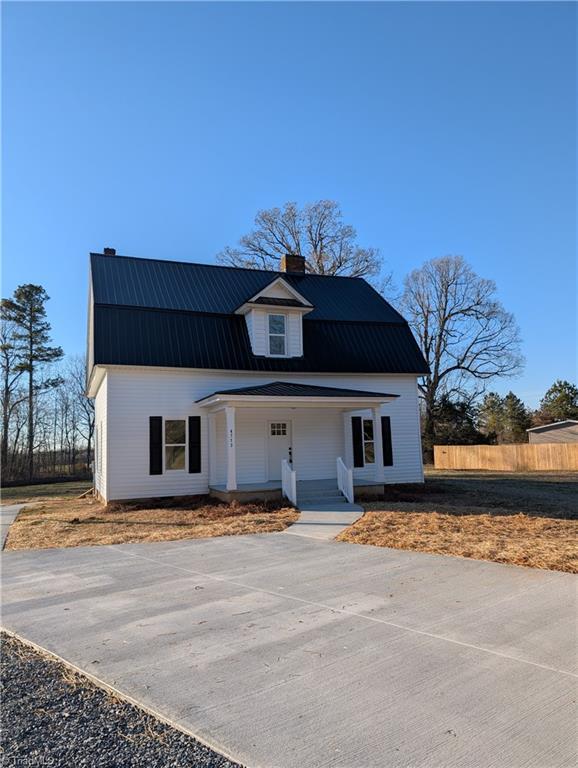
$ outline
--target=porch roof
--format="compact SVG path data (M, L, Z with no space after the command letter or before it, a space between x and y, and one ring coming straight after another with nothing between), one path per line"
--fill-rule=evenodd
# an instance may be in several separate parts
M264 402L285 403L295 401L301 405L326 403L335 405L344 404L352 406L374 405L400 397L396 394L371 392L351 389L302 384L290 382L275 381L266 384L226 390L220 390L198 400L199 404L208 406L233 401L247 404Z

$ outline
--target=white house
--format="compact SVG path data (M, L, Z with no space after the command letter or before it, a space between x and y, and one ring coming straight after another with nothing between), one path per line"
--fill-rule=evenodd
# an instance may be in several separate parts
M328 480L350 501L356 492L381 490L384 483L423 482L417 380L428 368L405 320L364 279L306 274L302 257L286 256L277 272L117 256L112 248L101 254L91 254L88 332L88 394L95 399L95 487L102 500L114 500L211 493L225 498L283 494L296 502L296 488L305 481Z

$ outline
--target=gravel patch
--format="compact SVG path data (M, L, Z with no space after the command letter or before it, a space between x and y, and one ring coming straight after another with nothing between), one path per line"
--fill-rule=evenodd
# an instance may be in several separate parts
M2 687L2 736L0 750L0 764L5 768L12 766L53 766L57 768L198 768L240 768L240 766L179 731L159 721L149 714L101 689L83 676L72 671L64 665L34 650L12 637L2 633Z

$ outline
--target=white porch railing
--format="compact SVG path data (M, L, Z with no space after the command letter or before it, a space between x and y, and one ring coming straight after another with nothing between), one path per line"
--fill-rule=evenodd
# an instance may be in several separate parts
M282 459L282 493L284 497L288 499L293 505L297 505L296 471L292 469L287 459Z
M349 503L354 503L353 471L352 468L348 468L341 457L337 457L337 482L339 491L343 494Z

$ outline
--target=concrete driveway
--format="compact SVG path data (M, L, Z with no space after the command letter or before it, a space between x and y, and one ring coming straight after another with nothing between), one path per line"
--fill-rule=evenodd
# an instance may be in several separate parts
M54 652L167 717L247 766L269 768L423 766L540 767L575 765L574 701L576 690L575 579L571 575L444 557L315 540L280 534L163 543L5 553L3 558L4 626Z
M25 505L19 504L17 505L8 505L0 506L0 552L3 548L9 531L10 526L16 517L21 508Z

